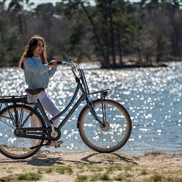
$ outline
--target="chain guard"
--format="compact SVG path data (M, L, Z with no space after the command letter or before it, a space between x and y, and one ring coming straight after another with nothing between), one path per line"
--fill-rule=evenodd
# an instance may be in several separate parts
M39 139L46 140L54 141L58 140L61 136L61 131L57 128L55 128L56 133L57 131L57 135L56 137L52 137L51 135L52 129L50 127L46 128L34 127L32 128L20 128L20 129L18 128L14 130L14 132L15 136L25 138Z

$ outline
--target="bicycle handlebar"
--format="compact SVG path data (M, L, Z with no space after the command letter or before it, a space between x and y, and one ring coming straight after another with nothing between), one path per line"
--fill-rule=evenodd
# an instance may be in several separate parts
M60 64L72 67L72 68L76 68L76 64L71 61L71 59L67 59L65 60L59 60L58 59L57 64Z
M58 66L60 63L61 65L71 67L71 69L73 73L75 78L78 77L82 78L84 76L82 72L84 72L80 70L82 69L79 69L79 66L73 62L72 63L71 59L66 59L64 60L58 60L57 62Z

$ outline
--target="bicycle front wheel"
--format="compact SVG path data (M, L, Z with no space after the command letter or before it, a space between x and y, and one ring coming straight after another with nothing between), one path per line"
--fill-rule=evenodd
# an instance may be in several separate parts
M130 117L127 111L123 106L116 102L112 100L96 100L95 102L94 100L92 105L97 115L100 119L102 122L104 117L103 106L105 107L105 118L106 120L105 127L101 127L99 123L93 117L88 106L83 109L80 115L78 123L79 123L79 129L80 135L85 144L90 148L98 152L104 152L106 153L113 152L119 149L123 146L124 146L128 139L129 139L131 132L132 126Z
M15 159L24 159L29 157L36 153L40 148L40 147L35 148L30 150L30 146L31 147L43 144L43 140L37 139L33 139L18 137L14 134L14 130L16 129L17 123L17 121L20 125L30 113L32 109L31 107L19 105L16 105L16 107L12 106L8 106L8 107L3 109L0 113L0 152L4 155L10 158ZM33 112L30 118L28 118L28 119L23 127L23 128L38 127L43 127L44 125L41 118L37 112Z

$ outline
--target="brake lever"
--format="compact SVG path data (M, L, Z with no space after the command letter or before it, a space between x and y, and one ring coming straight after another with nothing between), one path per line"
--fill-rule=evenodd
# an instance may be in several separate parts
M67 59L63 60L59 60L58 59L57 64L61 64L61 65L65 66L68 65L66 66L76 67L74 63L70 61L72 60L70 59Z

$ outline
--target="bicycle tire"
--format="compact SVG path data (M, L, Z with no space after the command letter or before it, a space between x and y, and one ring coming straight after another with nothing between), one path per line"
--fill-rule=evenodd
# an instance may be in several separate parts
M78 121L78 126L80 135L83 141L87 146L95 151L103 153L108 153L113 152L119 149L125 145L129 138L131 133L132 127L132 125L130 117L127 111L122 105L117 102L112 100L106 99L103 101L99 99L92 102L93 107L97 115L100 119L102 121L103 121L102 106L102 101L105 105L106 109L106 121L108 122L105 128L101 128L99 124L93 117L88 106L85 107L81 112Z
M0 152L4 155L9 158L16 159L24 159L29 157L35 154L40 148L40 147L35 148L33 149L29 149L34 145L40 145L42 144L44 140L37 139L33 139L18 137L14 134L14 130L16 129L15 122L15 111L16 110L19 122L23 122L23 119L25 119L27 115L31 112L32 108L28 106L24 105L25 106L20 105L16 105L15 109L13 105L11 105L1 110L0 115ZM40 115L36 111L32 113L31 117L34 117L36 120L37 127L44 127L45 124L42 121L42 119ZM30 118L29 118L23 127L31 127L31 123Z

